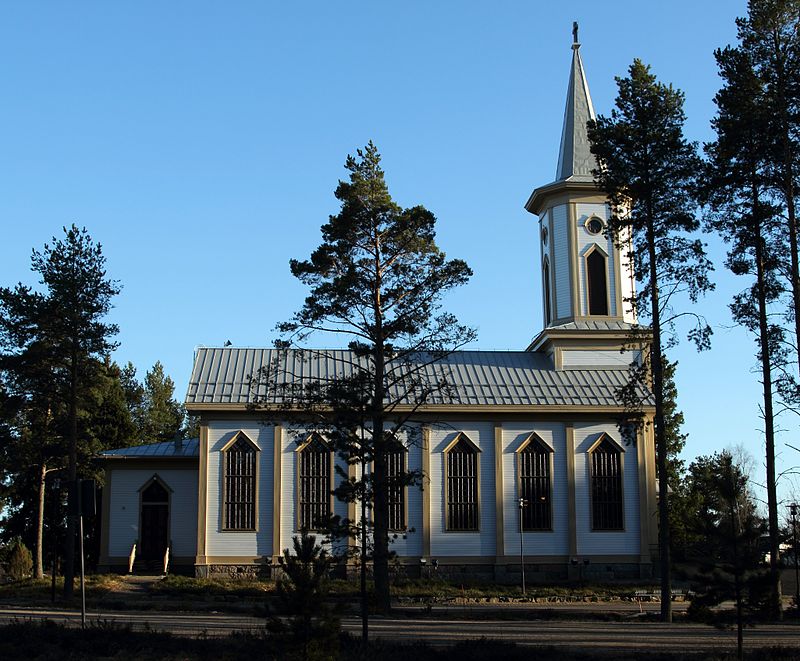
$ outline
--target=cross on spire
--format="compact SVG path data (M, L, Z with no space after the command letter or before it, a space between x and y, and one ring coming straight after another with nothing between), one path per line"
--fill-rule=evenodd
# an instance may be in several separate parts
M578 37L578 22L574 20L572 30L573 38L573 42L574 46L579 44Z

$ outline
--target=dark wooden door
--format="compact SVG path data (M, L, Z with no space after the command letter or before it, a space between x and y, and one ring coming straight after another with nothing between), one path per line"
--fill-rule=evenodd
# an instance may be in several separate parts
M158 482L154 480L142 493L140 547L140 557L143 563L149 568L158 568L162 566L165 552L169 543L169 496L167 490Z

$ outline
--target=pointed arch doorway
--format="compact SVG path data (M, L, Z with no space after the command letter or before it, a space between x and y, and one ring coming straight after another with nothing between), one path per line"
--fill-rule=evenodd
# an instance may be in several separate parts
M146 569L154 569L163 567L164 555L169 544L170 500L170 490L157 476L153 476L140 490L140 537L139 558Z

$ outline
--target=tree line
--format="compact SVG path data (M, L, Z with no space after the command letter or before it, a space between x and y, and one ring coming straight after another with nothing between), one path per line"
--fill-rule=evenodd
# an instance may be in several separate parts
M770 585L764 608L774 617L780 616L780 532L775 461L776 411L780 408L798 412L798 339L800 335L800 271L798 265L797 179L800 132L800 3L795 0L750 0L747 15L737 20L737 44L714 51L722 86L715 96L714 140L701 146L684 137L683 93L658 81L647 65L635 59L625 78L617 78L618 94L613 112L589 123L589 137L599 165L594 178L608 195L612 214L608 231L632 262L639 290L631 305L652 330L653 339L645 366L633 375L633 380L651 385L656 407L654 423L658 475L668 474L670 433L665 422L665 371L669 366L668 350L677 341L676 324L689 320L688 337L702 350L710 346L711 329L693 304L714 286L709 277L713 267L697 234L700 228L721 238L729 246L725 267L746 282L730 304L732 320L751 331L762 390L761 410L764 426ZM671 620L670 496L667 479L659 480L659 537L663 619ZM625 403L634 411L642 404L625 391Z
M36 286L24 284L0 288L0 525L0 543L19 538L33 550L33 576L42 578L44 571L46 531L52 539L63 524L67 531L64 553L65 594L71 594L74 562L74 523L63 508L67 482L77 478L103 480L95 459L104 450L172 439L177 435L196 435L196 421L187 416L182 404L174 398L174 383L157 361L140 382L132 362L121 367L110 358L118 328L106 321L115 295L119 293L119 285L107 276L102 248L86 231L73 225L32 255L31 267L40 278Z

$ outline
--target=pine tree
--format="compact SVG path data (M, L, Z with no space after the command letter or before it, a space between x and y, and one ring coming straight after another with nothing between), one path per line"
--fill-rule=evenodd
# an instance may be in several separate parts
M326 550L317 544L316 537L303 530L300 536L293 537L293 550L285 549L278 559L282 574L277 583L277 594L282 613L289 621L273 616L268 623L268 629L271 633L290 637L301 649L301 658L330 658L337 651L340 622L326 601L329 575L332 561Z
M53 359L53 375L66 410L67 480L74 481L78 478L79 411L94 381L100 360L117 346L110 340L118 331L117 325L106 323L105 318L112 306L111 301L119 291L118 285L107 276L101 244L94 242L87 231L74 226L64 229L64 238L55 238L40 251L33 250L32 269L40 275L47 315L32 329L33 333L51 348ZM66 539L64 596L70 599L74 588L76 520L69 516Z
M174 381L164 373L163 366L158 360L145 375L143 392L141 437L146 442L166 441L174 439L176 435L181 432L185 414L182 406L174 397Z
M783 269L790 293L787 320L793 327L795 338L800 338L800 258L798 251L797 179L800 174L800 167L797 161L800 154L800 0L749 0L747 17L737 20L739 48L747 57L749 65L760 82L759 101L763 114L761 138L767 150L769 185L776 202L782 207L785 219L783 225L788 244L785 248L789 258L789 269ZM793 405L800 402L800 390L793 379L785 384L786 394L792 394ZM800 359L795 367L800 371ZM770 512L770 527L774 517Z
M677 406L677 388L675 380L675 373L679 364L669 361L665 355L663 359L664 371L664 406L664 431L666 439L667 457L667 479L668 487L671 493L669 513L671 537L671 551L678 549L682 535L681 530L683 523L683 508L679 498L673 497L680 493L685 471L684 461L680 457L688 436L681 429L684 422L684 416Z
M441 311L441 296L450 289L465 283L472 272L462 260L448 260L435 243L435 215L420 206L403 209L392 200L385 181L377 148L371 143L345 162L350 180L340 182L335 193L342 209L322 227L323 242L306 261L291 260L291 273L310 288L310 294L292 320L279 326L285 337L283 347L305 342L312 333L333 333L348 340L353 357L348 366L353 376L333 382L303 380L301 390L288 399L305 404L306 419L323 428L338 453L349 463L372 462L373 470L352 484L359 498L367 499L373 516L374 571L376 606L380 612L390 610L389 573L389 491L394 481L406 483L419 477L408 473L389 477L387 459L415 411L447 383L422 377L425 370L436 372L435 362L476 337L474 331L458 323L454 316ZM268 380L275 375L261 375Z
M35 329L48 322L47 315L49 311L45 298L20 284L14 289L0 288L0 371L6 396L4 410L8 438L0 448L0 464L3 468L3 481L7 506L4 517L4 537L18 535L31 543L34 550L34 577L43 578L43 535L47 475L63 467L63 456L66 449L63 443L64 408L53 372L55 365L52 347L46 339L37 335Z
M693 303L699 295L713 287L707 276L712 266L706 258L702 242L687 236L698 229L693 187L699 163L695 145L683 137L683 93L661 83L640 60L634 60L627 78L617 78L618 92L616 107L609 118L601 116L588 124L591 147L600 165L594 176L599 186L607 195L611 209L608 230L618 246L628 254L639 289L631 304L639 317L650 321L652 340L646 365L650 372L655 406L654 423L658 474L668 475L668 453L664 411L664 352L676 338L670 333L677 318L690 312L674 312L675 294L685 293ZM668 480L659 481L659 533L662 619L671 621L671 597ZM701 350L709 345L710 328L700 316L694 315L695 322L689 334ZM643 374L632 373L633 377L642 378Z
M690 466L686 482L688 497L695 507L688 514L686 525L693 535L685 551L688 559L694 566L693 581L697 585L689 612L704 611L727 600L733 600L736 608L738 658L742 658L743 628L747 614L760 612L763 576L759 539L767 526L758 514L745 468L736 462L730 451L724 451L711 457L699 457Z
M143 442L142 431L144 427L145 411L145 391L143 386L137 379L137 369L130 360L120 371L120 381L124 393L126 405L128 409L132 422L135 428L135 438L134 442L137 444Z
M768 93L766 82L753 65L751 53L742 48L726 48L715 53L724 85L714 98L719 111L713 121L718 140L706 146L708 164L704 187L709 209L706 225L730 245L725 265L735 274L751 278L747 288L736 296L730 306L734 320L753 333L756 343L756 354L760 364L765 435L768 506L770 526L770 552L772 576L771 616L776 617L780 612L780 576L778 551L777 504L775 467L775 431L773 397L774 370L786 364L784 330L773 322L769 307L778 301L783 291L780 279L782 245L780 213L770 194L772 159L770 140L772 112L765 98Z

